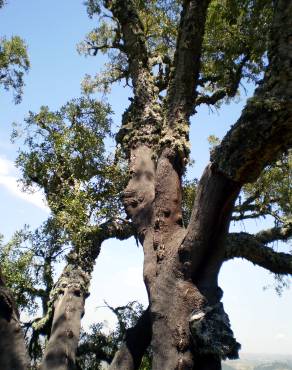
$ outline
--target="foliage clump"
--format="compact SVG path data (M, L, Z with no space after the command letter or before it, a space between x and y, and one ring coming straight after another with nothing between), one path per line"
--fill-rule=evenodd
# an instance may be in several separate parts
M116 352L122 343L125 337L126 331L135 325L140 317L144 310L143 306L139 302L133 301L124 306L112 307L106 303L106 305L113 313L117 321L116 326L110 330L107 329L105 323L98 323L91 326L88 332L82 332L77 353L78 357L77 363L78 369L97 370L103 369L103 364L110 364ZM148 349L139 368L141 370L151 370L151 354Z
M27 51L27 47L24 41L18 36L14 36L9 39L2 37L0 39L0 85L6 90L12 89L14 92L14 97L15 103L20 103L23 92L24 82L24 74L29 71L30 64Z
M35 114L31 112L26 119L24 128L19 130L15 129L13 135L14 139L20 136L24 138L24 148L20 152L16 162L23 172L22 183L26 189L32 188L35 184L44 190L48 204L58 224L70 235L71 241L77 242L83 231L122 212L119 196L126 177L125 172L120 171L124 164L106 152L105 143L111 141L111 121L110 117L111 111L109 105L88 98L81 98L70 101L59 110L55 112L50 111L47 107L41 107L40 112Z

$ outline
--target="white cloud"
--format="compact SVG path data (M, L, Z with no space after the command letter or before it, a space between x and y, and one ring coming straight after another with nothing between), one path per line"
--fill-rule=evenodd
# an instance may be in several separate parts
M3 176L3 175L6 176L10 174L10 175L16 172L15 166L14 166L13 162L2 157L0 157L0 175Z
M143 275L142 268L139 266L135 267L130 267L123 273L125 274L123 279L125 284L131 288L135 288L139 289L144 288L143 279Z
M17 172L13 162L5 158L0 157L0 183L5 189L9 191L12 196L19 198L49 213L49 209L44 199L44 196L41 191L36 191L32 193L27 193L21 190L21 188L17 180Z
M278 340L282 340L286 338L286 335L284 333L280 332L276 334L275 339Z

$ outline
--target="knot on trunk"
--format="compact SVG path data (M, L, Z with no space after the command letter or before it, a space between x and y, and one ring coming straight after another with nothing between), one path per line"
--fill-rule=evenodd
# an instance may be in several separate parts
M190 330L198 352L200 354L211 354L225 360L226 358L233 359L238 359L238 352L241 346L234 337L230 324L229 317L225 312L222 303L217 303L216 305L210 306L205 306L204 308L193 311L189 320L190 326Z

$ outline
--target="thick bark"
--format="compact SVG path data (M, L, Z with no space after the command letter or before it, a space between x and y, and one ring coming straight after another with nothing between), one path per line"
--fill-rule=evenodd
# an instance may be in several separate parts
M153 356L153 369L187 369L192 367L192 346L188 320L192 310L202 304L203 299L198 291L189 281L185 281L183 274L177 267L177 252L185 233L182 227L180 174L178 170L178 165L171 149L165 149L159 159L156 171L154 212L152 222L145 239L144 246L144 278L149 297L153 333L151 345Z
M125 115L121 133L123 146L130 147L130 171L132 176L124 193L124 201L127 213L133 220L144 248L144 278L149 297L152 328L153 369L186 369L192 367L192 343L188 320L193 309L200 306L205 300L190 281L185 281L184 274L177 267L177 252L184 235L181 212L181 178L186 152L185 144L188 128L183 132L179 129L176 136L176 125L186 121L191 113L190 104L192 99L199 68L200 52L204 28L206 10L208 1L199 4L195 1L185 1L182 17L183 31L178 39L179 50L175 58L175 70L172 77L171 91L169 105L173 110L169 113L163 137L160 144L163 149L156 166L153 159L155 140L154 128L162 126L159 111L155 115L155 94L148 94L152 82L148 75L147 64L143 63L145 55L144 51L139 54L128 53L129 63L134 85L135 99L131 109L132 115L139 113L139 119L130 125L131 131L130 137L136 137L134 146L124 134L132 117ZM186 54L196 58L195 71L188 86L188 97L182 92L185 81L189 81L189 64L182 65L181 61L187 61ZM131 24L126 28L121 14L117 11L113 14L118 17L123 29L125 44L134 39L135 32L129 32ZM146 95L143 91L143 105L138 94L140 88L144 88L146 83ZM129 8L133 10L133 2L127 1ZM135 65L140 64L138 75ZM188 73L188 78L183 78ZM167 148L170 142L171 148Z
M47 314L43 321L38 324L43 325L49 320L53 320L51 333L48 344L45 351L42 363L42 370L70 370L75 369L76 353L80 333L81 319L84 313L84 308L85 300L88 295L91 274L94 267L95 261L99 254L102 241L112 237L116 237L122 240L127 238L133 235L133 227L128 223L117 222L113 220L98 226L84 235L83 240L84 243L82 247L76 247L69 255L67 259L68 263L52 291Z
M168 122L170 126L177 125L177 120L181 118L186 119L193 113L195 94L200 68L200 59L206 19L206 13L210 0L184 0L179 29L178 37L174 59L174 64L170 78L170 82L168 92Z
M41 368L43 370L70 370L75 368L76 351L79 339L81 322L81 318L83 314L85 297L80 290L79 285L81 285L79 282L74 286L71 281L64 290L63 295L59 293L59 297L54 306L54 316L50 338L47 346L45 352ZM74 279L77 280L75 275Z
M193 281L200 285L201 289L208 291L208 285L217 285L217 277L224 254L224 245L223 241L226 236L229 226L230 219L234 204L240 190L240 185L217 172L215 168L209 165L206 169L199 183L196 198L186 236L180 249L181 258L187 263L191 262L190 271ZM206 293L212 304L212 289L210 294Z
M126 334L125 339L119 350L117 352L108 370L117 370L121 369L126 370L135 370L139 369L143 356L147 348L149 347L151 339L151 323L150 316L148 308L142 315L135 326L127 330Z
M0 274L0 369L7 370L24 370L28 369L28 365L29 363L25 345L24 337L19 320L19 315L12 295L9 289L5 287L4 282Z
M260 234L259 232L259 236L243 232L239 233L233 233L229 234L226 243L225 259L228 260L234 258L243 258L276 274L288 275L286 274L292 275L292 255L287 253L277 252L271 248L266 246L261 240ZM292 233L289 235L292 236Z
M170 75L166 99L166 116L160 141L161 148L171 148L174 152L172 155L176 156L181 161L179 173L181 175L187 161L189 153L189 118L195 111L194 103L197 93L197 87L200 68L200 63L207 10L210 0L184 0L183 4L175 54L173 64Z
M184 166L184 159L187 154L188 119L191 113L190 107L194 100L194 92L198 75L200 54L207 6L208 2L185 1L182 17L183 30L179 36L177 53L175 59L175 68L170 93L169 106L163 137L161 141L162 152L155 167L153 143L153 126L158 128L162 119L158 115L149 117L149 112L153 112L153 94L148 94L148 86L143 97L143 104L139 103L139 96L135 97L129 112L125 117L119 137L125 148L130 148L130 168L131 178L124 193L124 202L127 213L132 219L144 248L144 278L149 297L152 331L153 370L194 369L194 357L196 350L189 327L189 321L193 310L202 310L207 304L207 299L192 282L191 253L186 258L179 259L179 248L185 236L185 231L182 226L181 203L181 177ZM218 180L219 175L214 176L216 184L223 183L220 195L230 186L232 192L222 203L228 208L222 212L222 224L228 221L229 211L232 207L238 186L233 186L233 181ZM138 93L141 82L145 82L147 87L151 81L144 72L142 81L136 71L135 65L142 62L145 54L140 55L128 55L134 84L134 94ZM222 298L218 291L216 276L209 291L210 304ZM190 73L188 59L190 55L196 59L195 67L191 66L192 75L191 82L187 87L187 95L184 86L186 78L181 78ZM124 31L125 45L133 38L133 34L129 33L130 23ZM209 365L213 357L208 354L196 359L199 364L204 358ZM211 280L209 270L202 275L203 287L205 279ZM123 24L123 18L117 10L115 14ZM215 355L214 364L218 367L218 354ZM139 120L129 124L138 113ZM217 269L218 261L218 257L213 263ZM221 210L213 217L216 221ZM211 185L208 195L215 189ZM135 138L135 144L131 141L128 137ZM132 2L128 1L129 7L133 6ZM194 34L196 42L192 43ZM220 248L220 256L224 253ZM130 128L130 134L125 130ZM152 127L148 130L149 123ZM216 239L214 243L216 249Z
M228 229L231 215L235 200L239 192L240 188L239 184L226 178L219 173L212 166L208 166L205 171L199 183L195 202L189 225L184 239L179 248L179 254L185 278L189 277L206 301L205 304L198 308L193 307L194 317L206 316L206 312L211 311L218 305L222 296L222 292L218 285L218 274L224 258L224 242ZM222 323L228 321L228 318L221 307L219 314L220 319L217 323L212 317L211 320L215 335L209 338L209 344L203 338L199 330L196 329L198 338L196 345L196 355L194 365L194 369L201 369L202 364L207 363L209 368L220 369L220 363L219 359L228 357L232 358L236 357L239 346L234 339L228 323L223 325L226 332L226 337L220 337L220 330ZM192 326L197 323L192 320ZM219 340L222 343L215 343Z
M220 358L231 357L236 357L239 345L235 341L222 306L216 308L222 296L221 290L217 285L217 277L224 255L224 249L223 238L227 231L229 220L234 202L239 190L239 185L225 178L208 168L201 182L195 210L194 221L192 225L199 240L190 239L191 231L187 234L188 239L185 238L185 231L181 225L181 196L179 164L172 155L174 151L165 149L158 161L156 172L154 211L151 226L147 230L144 242L144 279L148 291L153 332L151 345L153 356L153 370L170 369L201 369L204 363L211 368L220 369ZM201 317L211 310L216 310L216 315L199 325L217 326L218 338L202 348L202 335L197 329L195 335L200 338L195 340L190 331L190 325L195 328L197 313ZM199 259L198 265L190 263L195 256ZM196 241L198 247L193 255L192 246ZM225 337L219 332L224 328ZM191 244L184 244L187 239Z
M161 125L160 118L160 107L157 103L158 91L154 84L154 79L150 69L149 57L142 23L136 10L133 0L115 0L113 1L105 1L106 6L118 20L121 27L123 38L125 51L127 56L129 67L129 74L132 80L134 97L130 106L123 116L123 124L117 136L117 141L123 144L123 149L133 158L133 154L130 150L146 145L151 147L158 142L158 134Z
M138 235L143 243L144 253L144 278L149 297L152 326L152 339L151 346L153 354L153 369L168 370L177 368L184 369L190 368L192 359L191 349L192 345L188 319L193 309L201 304L201 295L190 281L184 281L183 273L179 272L175 273L178 248L184 236L184 229L182 228L180 175L172 150L165 149L159 159L155 170L152 151L148 146L141 146L136 149L132 149L132 154L130 160L130 168L132 176L124 193L124 200L127 213L132 219L138 231Z

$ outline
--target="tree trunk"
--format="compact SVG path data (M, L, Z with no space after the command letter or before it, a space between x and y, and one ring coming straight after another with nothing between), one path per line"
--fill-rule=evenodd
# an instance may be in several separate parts
M97 256L98 257L103 240L115 237L122 240L130 237L133 233L132 227L126 223L116 222L115 220L111 220L90 229L81 236L82 246L76 246L69 254L67 258L67 264L51 293L46 315L42 325L52 319L52 325L51 334L43 357L41 370L70 370L75 369L76 354L80 333L81 323L81 319L84 313L85 300L89 294L89 286L92 273Z
M153 355L152 370L160 370L221 369L221 357L237 356L238 345L234 340L229 326L225 325L224 330L231 338L232 348L222 349L226 343L213 342L215 349L202 347L200 333L191 334L190 325L194 326L192 319L194 312L204 316L209 310L222 317L221 321L228 322L228 318L220 301L223 293L217 284L217 276L224 257L224 241L228 228L232 208L241 186L217 173L214 168L208 167L199 185L197 199L189 228L185 230L182 225L181 202L180 161L171 149L164 149L155 168L152 163L152 153L149 148L141 146L132 150L130 167L132 175L125 192L125 205L128 213L137 227L144 250L144 279L149 298L152 332L151 348ZM221 322L216 323L219 332Z
M85 300L88 294L91 275L97 256L99 255L101 242L99 238L100 234L88 233L83 235L82 239L83 245L74 247L67 257L67 264L56 284L52 289L46 317L46 321L52 318L52 327L48 343L46 347L41 366L41 370L75 370L76 354L80 334L81 324L81 319L84 313Z
M4 282L0 274L0 370L27 370L29 362L26 350L24 338L19 319L19 315L13 298L9 289L5 287Z
M41 368L43 370L70 370L75 369L76 352L79 339L81 324L81 319L84 312L85 294L84 285L88 285L88 281L85 280L83 274L76 269L72 271L72 275L66 276L67 280L63 277L61 284L59 281L58 293L58 297L54 303L54 313L51 334L44 355Z
M187 234L181 227L180 194L179 172L176 168L175 162L167 157L166 150L157 167L157 188L155 205L161 226L154 231L159 234L165 249L162 258L158 252L157 271L156 276L152 276L150 295L153 317L153 338L152 342L154 355L153 369L202 369L202 363L208 364L206 368L220 369L221 348L200 348L200 338L196 341L190 333L190 322L193 312L203 312L208 308L219 304L222 294L217 284L217 278L224 255L223 241L228 229L230 217L234 202L240 189L239 185L225 179L215 171L208 167L199 184L196 202ZM162 214L168 201L171 211L167 219ZM168 330L167 340L164 338Z
M148 294L152 328L153 370L184 370L221 369L221 359L238 357L239 344L234 339L228 318L221 302L222 292L218 285L218 274L225 257L225 241L235 200L243 184L249 181L255 181L264 167L291 143L291 39L291 1L276 0L270 56L270 65L267 69L263 83L256 91L254 99L250 99L241 117L214 151L199 184L191 219L187 231L182 228L181 203L181 178L188 155L189 118L194 112L194 102L197 92L206 12L209 2L193 0L183 2L175 55L171 70L166 98L161 106L158 101L157 92L150 72L148 51L142 25L134 1L126 1L126 7L119 1L109 3L108 8L120 22L125 52L128 58L130 75L133 81L134 98L123 119L123 123L118 139L126 153L130 153L129 161L131 178L125 192L124 202L126 210L136 226L144 251L144 279Z

